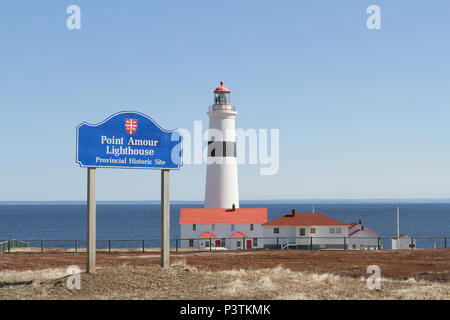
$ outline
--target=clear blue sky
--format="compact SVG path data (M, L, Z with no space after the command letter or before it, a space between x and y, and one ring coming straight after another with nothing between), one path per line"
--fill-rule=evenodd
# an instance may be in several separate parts
M0 5L0 106L1 110L0 141L0 200L84 200L86 196L86 171L75 164L75 127L83 121L95 123L120 110L136 110L150 115L166 129L182 128L193 129L193 120L202 120L207 127L206 111L212 100L212 92L222 77L232 92L232 100L238 109L237 127L242 128L279 128L281 141L280 172L274 176L259 176L259 166L239 166L240 199L321 198L387 198L450 197L450 40L450 0L423 1L400 0L258 1L120 1L54 0L43 1L1 0ZM159 171L103 170L98 169L98 200L159 200ZM205 166L192 165L172 174L172 200L204 200ZM71 31L66 28L66 8L72 4L80 5L82 12L82 29ZM366 27L366 8L372 4L380 5L382 15L382 29L370 31Z

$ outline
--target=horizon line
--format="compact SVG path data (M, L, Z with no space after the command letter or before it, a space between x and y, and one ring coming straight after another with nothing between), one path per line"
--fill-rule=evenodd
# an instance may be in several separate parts
M321 198L313 199L315 198L303 199L263 199L265 200L257 199L251 199L241 200L240 203L263 202L297 202L301 203L340 202L386 202L390 203L395 202L418 202L422 201L427 202L450 202L450 198L444 198L439 198ZM86 200L0 200L0 204L8 204L51 203L86 203ZM159 200L97 200L97 203L158 203L161 201ZM171 200L172 203L182 202L185 203L203 203L205 200Z

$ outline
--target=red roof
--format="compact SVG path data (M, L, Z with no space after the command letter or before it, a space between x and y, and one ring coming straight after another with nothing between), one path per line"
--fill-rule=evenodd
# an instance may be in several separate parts
M349 234L349 237L352 236L362 230L358 229L357 230Z
M359 224L357 223L352 222L351 224L350 222L349 229L354 227L355 226Z
M214 92L214 93L218 93L222 92L229 93L231 92L228 88L224 86L224 82L222 81L219 83L221 84L220 87L216 88Z
M352 236L361 231L366 231L373 236L378 236L378 234L377 233L358 223L351 223L349 226L349 230L356 226L360 226L359 229L357 229L348 235L350 236L348 237ZM364 228L364 230L361 229Z
M234 212L232 209L216 208L182 208L180 211L180 224L203 224L201 223L220 224L257 223L263 223L267 222L267 208L236 208Z
M400 238L408 238L408 236L403 234L400 234ZM392 237L392 239L398 239L398 237Z
M217 237L213 234L209 232L206 232L202 234L199 238L203 239L206 238L215 238Z
M238 232L234 234L231 238L246 238L246 235L240 232Z
M358 229L353 232L349 234L349 238L350 237L361 231L366 231L373 236L378 236L378 234L369 229L365 227L365 229L364 230Z
M266 226L347 226L347 224L324 215L317 213L297 213L293 214L289 214L272 220L262 225Z

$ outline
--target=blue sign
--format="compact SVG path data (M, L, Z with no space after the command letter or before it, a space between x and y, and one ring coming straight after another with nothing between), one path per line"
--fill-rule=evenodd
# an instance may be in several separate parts
M151 118L139 112L128 112L124 111L113 115L101 123L95 125L84 122L77 127L77 140L76 161L81 167L100 168L123 168L162 169L179 169L182 164L182 137L178 130L165 131Z

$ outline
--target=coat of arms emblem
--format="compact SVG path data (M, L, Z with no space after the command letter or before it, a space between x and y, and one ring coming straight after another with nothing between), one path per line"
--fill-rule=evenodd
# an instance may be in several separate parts
M137 130L137 120L135 119L126 119L125 124L125 128L127 133L132 134L134 134Z

